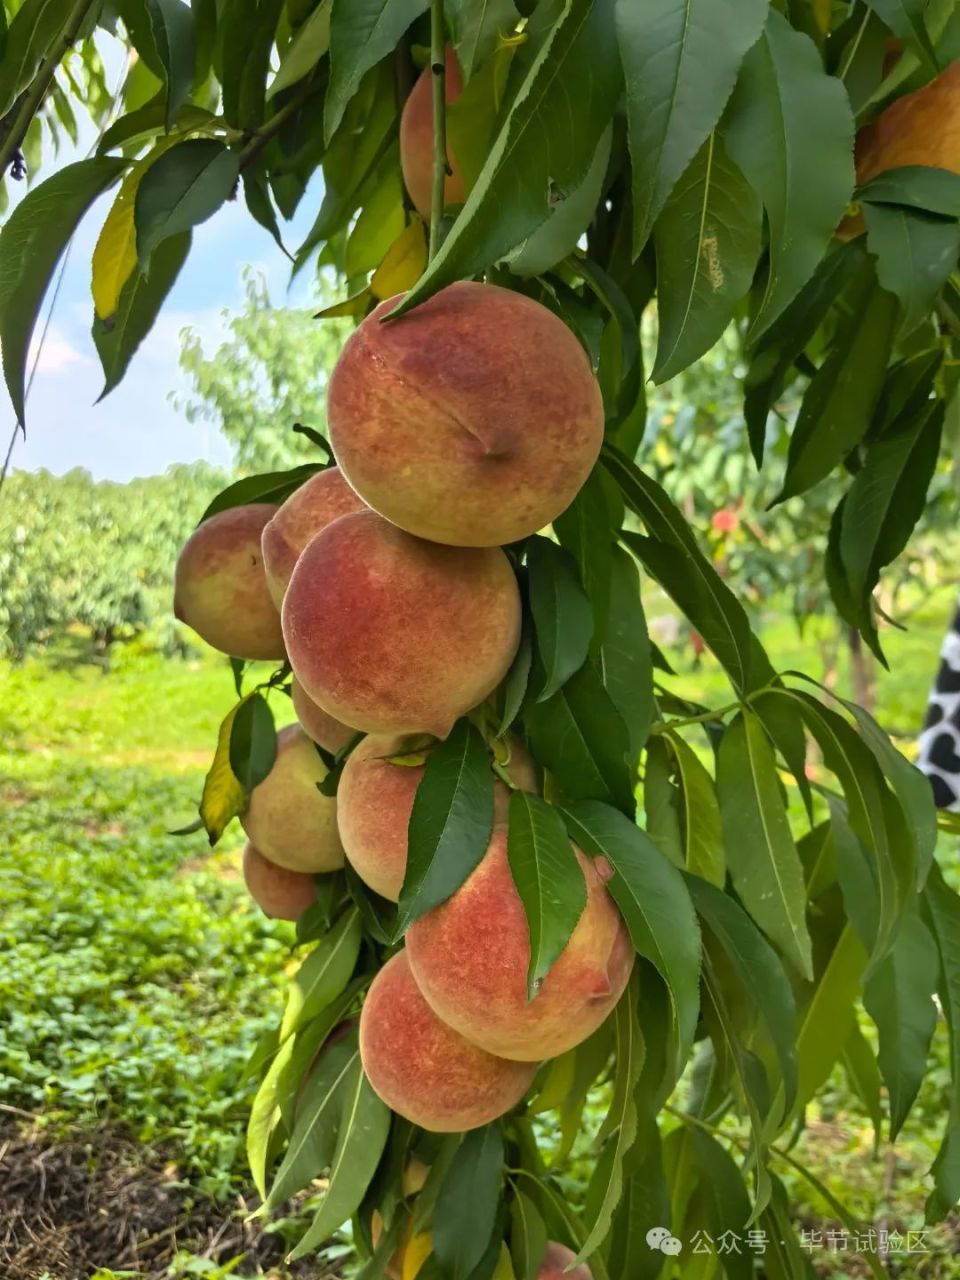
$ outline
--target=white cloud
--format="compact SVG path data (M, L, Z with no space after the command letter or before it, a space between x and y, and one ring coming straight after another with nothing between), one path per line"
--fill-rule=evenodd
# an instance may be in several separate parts
M57 326L52 324L41 344L41 329L35 332L29 348L27 363L28 370L32 370L35 360L37 360L37 375L57 375L74 366L90 363L90 356L77 348Z

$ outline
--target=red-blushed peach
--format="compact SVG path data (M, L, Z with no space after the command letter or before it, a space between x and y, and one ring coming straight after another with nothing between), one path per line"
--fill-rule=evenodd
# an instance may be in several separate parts
M279 614L269 592L264 571L260 543L263 529L278 509L273 504L249 504L221 511L200 524L181 549L175 572L174 614L216 649L237 658L256 660L283 659L284 651Z
M406 867L408 826L415 795L432 741L414 737L369 735L352 751L343 768L337 794L339 832L346 856L363 881L375 892L395 903L399 898ZM531 758L519 740L511 740L507 770L515 786L531 792L537 789L536 769ZM495 821L506 821L510 790L498 777L494 783Z
M272 918L296 921L317 899L312 875L279 866L266 858L248 841L245 846L243 856L243 874L248 892L266 916Z
M268 587L277 608L281 607L284 594L297 559L310 539L338 517L364 510L366 506L345 481L337 467L330 467L307 480L282 504L264 528L261 541L263 561Z
M405 935L411 970L424 996L440 1019L486 1051L501 1057L531 1062L559 1055L586 1039L610 1013L626 986L635 961L629 934L600 872L579 850L575 851L587 884L587 904L568 942L531 1001L527 996L527 973L530 955L529 933L522 902L514 884L507 857L507 827L498 826L482 861L455 894L415 922Z
M401 167L405 185L414 207L428 223L431 217L433 172L433 98L432 71L428 65L418 78L403 107L399 129ZM447 146L448 173L444 185L444 206L464 203L466 192L461 171L448 139ZM445 101L449 104L458 98L462 89L462 80L459 66L453 50L448 45L445 60Z
M486 699L506 673L520 641L520 598L516 579L506 555L498 548L453 548L412 537L370 511L340 518L311 540L298 560L285 597L282 612L284 634L293 671L309 697L337 719L367 732L402 733L427 732L445 738L456 718Z
M862 185L881 172L903 166L927 166L960 172L960 61L954 61L929 84L894 101L876 118L858 130L856 145L857 183Z
M431 1132L458 1132L481 1126L512 1110L526 1093L536 1072L536 1064L512 1062L497 1058L474 1046L437 1018L419 992L404 951L400 951L388 961L372 981L363 1006L360 1022L360 1053L365 1073L378 1096L398 1114Z
M325 750L335 755L339 751L357 735L357 730L340 722L326 712L308 696L297 679L293 677L291 681L291 695L294 710L300 725L308 736Z
M592 1273L584 1262L569 1270L568 1269L577 1256L571 1249L557 1242L549 1241L544 1256L537 1273L536 1280L592 1280Z
M316 873L333 871L343 866L344 856L337 829L335 797L326 797L316 788L328 772L314 744L297 724L282 728L277 734L277 756L271 772L251 793L247 808L240 816L241 824L250 841L269 861L293 871Z
M328 412L331 444L345 477L369 506L408 532L438 542L461 546L490 546L511 543L543 528L570 504L596 461L602 443L604 419L601 395L586 354L568 327L543 305L519 293L487 284L460 282L447 287L399 319L382 323L399 299L394 297L379 305L348 338L329 383Z

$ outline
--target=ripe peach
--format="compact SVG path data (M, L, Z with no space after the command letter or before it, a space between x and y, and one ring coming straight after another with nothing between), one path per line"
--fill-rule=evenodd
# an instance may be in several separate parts
M592 1273L586 1264L582 1263L571 1270L566 1270L577 1256L572 1250L557 1242L549 1241L542 1261L538 1270L536 1280L592 1280Z
M306 694L339 720L369 732L396 733L426 732L445 737L456 718L486 698L506 674L520 639L520 593L509 561L500 549L449 548L414 538L369 511L340 518L312 540L299 558L284 600L282 617L291 665Z
M399 898L406 867L408 826L414 799L432 740L425 747L423 738L380 735L369 735L351 752L342 771L337 796L339 831L347 858L365 883L378 894L396 903ZM508 772L518 788L530 791L537 790L536 771L531 758L519 740L512 743ZM495 779L495 821L506 821L509 796L507 785ZM391 757L406 757L407 763L393 763ZM424 763L411 763L420 758Z
M294 711L303 730L311 739L325 750L335 755L339 751L357 734L357 730L341 723L325 711L307 695L299 681L294 677L291 681L291 694Z
M298 725L294 724L280 730L277 735L277 756L273 767L265 779L252 791L248 805L239 819L249 839L268 860L292 871L312 873L329 872L343 866L344 857L337 830L335 798L322 795L315 785L326 777L327 770L315 746Z
M312 875L287 869L268 860L248 841L245 846L243 856L243 874L248 892L266 916L273 918L294 921L317 900Z
M876 118L858 131L856 143L857 182L862 185L881 172L901 166L928 166L960 172L960 61L955 61L929 84L894 101Z
M365 510L365 505L344 480L338 468L331 467L307 479L279 508L264 528L261 542L263 561L268 587L278 610L281 606L284 594L297 559L308 541L339 516Z
M487 284L461 282L451 285L395 321L381 323L399 300L395 297L380 304L348 338L329 382L328 407L331 444L345 477L369 506L408 532L437 542L460 546L491 546L519 540L548 524L570 504L595 463L602 443L604 419L600 391L583 348L565 324L544 306L522 294Z
M360 1022L360 1050L363 1067L373 1089L396 1113L431 1132L458 1132L483 1125L511 1110L528 1090L536 1071L536 1065L499 1059L474 1046L436 1017L416 986L405 951L399 951L377 974L364 1001Z
M433 170L433 78L431 69L428 65L418 78L404 105L400 122L400 160L405 186L416 209L428 223L431 217ZM462 204L467 196L461 171L448 139L447 150L448 172L444 185L444 205ZM449 104L458 98L462 89L462 80L459 66L453 50L448 45L445 60L445 101Z
M214 515L200 524L181 549L175 572L174 614L215 648L234 657L246 659L283 659L284 649L279 615L268 590L259 544L264 527L278 509L274 505L257 503L231 508Z
M530 953L527 919L508 864L506 826L496 827L486 855L456 894L411 925L406 938L410 965L418 986L438 1017L475 1044L498 1056L527 1062L554 1057L574 1047L594 1031L613 1008L627 984L634 960L633 949L624 923L597 867L576 849L587 884L587 903L568 943L531 1001L527 1000L527 975Z

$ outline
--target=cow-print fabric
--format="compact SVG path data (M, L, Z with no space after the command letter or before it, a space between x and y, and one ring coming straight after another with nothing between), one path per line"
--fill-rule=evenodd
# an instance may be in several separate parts
M959 606L941 648L939 669L929 699L924 727L920 737L917 765L930 779L938 808L960 811L960 608Z

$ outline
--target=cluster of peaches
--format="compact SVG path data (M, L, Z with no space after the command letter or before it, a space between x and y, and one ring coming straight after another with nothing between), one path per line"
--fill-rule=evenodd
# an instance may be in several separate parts
M289 660L297 724L280 731L274 769L253 792L241 820L249 839L244 867L251 894L269 914L295 918L314 898L313 876L350 864L371 891L396 903L404 883L410 813L429 749L494 692L517 653L522 601L511 558L501 549L543 528L571 502L598 455L604 425L598 387L579 342L551 311L521 294L484 284L459 282L395 321L387 318L395 301L383 303L350 336L332 375L327 398L330 439L338 466L317 473L279 507L256 503L223 511L199 525L177 564L175 612L212 644L235 657ZM506 767L495 780L494 826L486 854L458 891L414 922L369 989L359 1023L362 1060L372 1087L395 1111L430 1131L463 1131L490 1121L515 1106L530 1086L539 1063L569 1049L594 1032L622 994L633 963L632 945L598 865L576 852L588 889L585 909L568 943L532 1000L528 996L529 933L507 856L509 789L536 790L539 772L520 739L513 735L493 748ZM355 739L333 798L317 789L328 770L314 743L335 754Z

